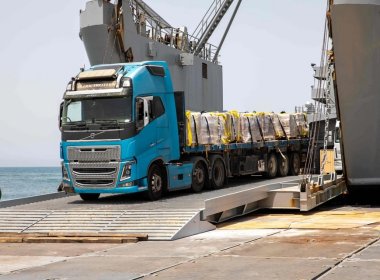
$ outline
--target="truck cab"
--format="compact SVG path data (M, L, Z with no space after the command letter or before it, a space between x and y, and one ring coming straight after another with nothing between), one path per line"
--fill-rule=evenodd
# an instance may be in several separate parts
M143 62L94 66L87 70L81 72L69 82L61 105L59 126L62 134L61 149L63 188L66 192L76 192L85 200L96 200L101 193L125 193L146 192L149 198L153 200L160 198L165 188L180 188L189 186L191 182L192 163L176 164L180 157L180 142L178 130L177 113L184 114L176 108L182 108L183 94L179 93L174 93L169 70L166 62Z

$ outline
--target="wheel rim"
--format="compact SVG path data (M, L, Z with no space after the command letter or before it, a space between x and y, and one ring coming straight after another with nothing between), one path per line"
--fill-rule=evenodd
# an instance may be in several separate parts
M196 184L201 185L203 184L205 177L204 170L202 166L198 163L194 169L193 176L193 178Z
M281 158L281 163L280 167L283 174L284 175L286 175L288 173L289 167L289 161L287 156L284 157L286 158Z
M154 173L151 179L151 187L153 192L156 193L161 191L162 187L162 180L161 176L155 173Z
M276 170L276 161L275 163L274 157L271 157L268 163L268 170L270 174L274 174Z

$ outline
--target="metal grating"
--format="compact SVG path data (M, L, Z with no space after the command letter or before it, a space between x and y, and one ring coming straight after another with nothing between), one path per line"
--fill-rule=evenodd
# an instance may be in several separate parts
M120 146L103 147L99 146L93 146L89 147L67 147L68 157L69 161L88 162L101 162L120 161Z
M0 232L29 233L114 233L137 234L148 234L148 240L172 240L204 231L213 229L212 225L200 220L199 210L141 210L143 211L133 210L109 211L105 210L39 211L7 211L0 211Z

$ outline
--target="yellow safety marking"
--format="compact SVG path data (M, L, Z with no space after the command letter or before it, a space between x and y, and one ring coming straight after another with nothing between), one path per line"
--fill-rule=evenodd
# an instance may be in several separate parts
M287 228L296 229L329 229L333 230L338 229L343 229L356 228L368 225L380 223L380 212L349 211L324 211L310 214L267 214L251 215L250 217L246 217L235 222L226 223L218 226L221 229L237 230L252 229L289 229ZM375 229L380 231L380 226L376 226Z

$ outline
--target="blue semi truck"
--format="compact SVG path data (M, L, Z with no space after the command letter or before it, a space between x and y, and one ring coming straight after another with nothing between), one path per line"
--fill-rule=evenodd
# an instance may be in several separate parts
M144 192L150 200L157 200L167 191L171 191L188 188L195 192L199 192L206 187L217 189L223 187L227 178L244 175L261 174L271 178L278 176L295 175L299 173L305 160L309 139L290 139L244 143L235 143L216 145L204 145L186 146L186 125L184 92L174 92L168 66L165 62L149 61L145 62L93 66L89 69L81 72L69 82L60 109L59 125L62 135L60 148L62 163L63 189L67 192L74 192L79 194L83 200L97 200L100 194L118 193L122 194Z

